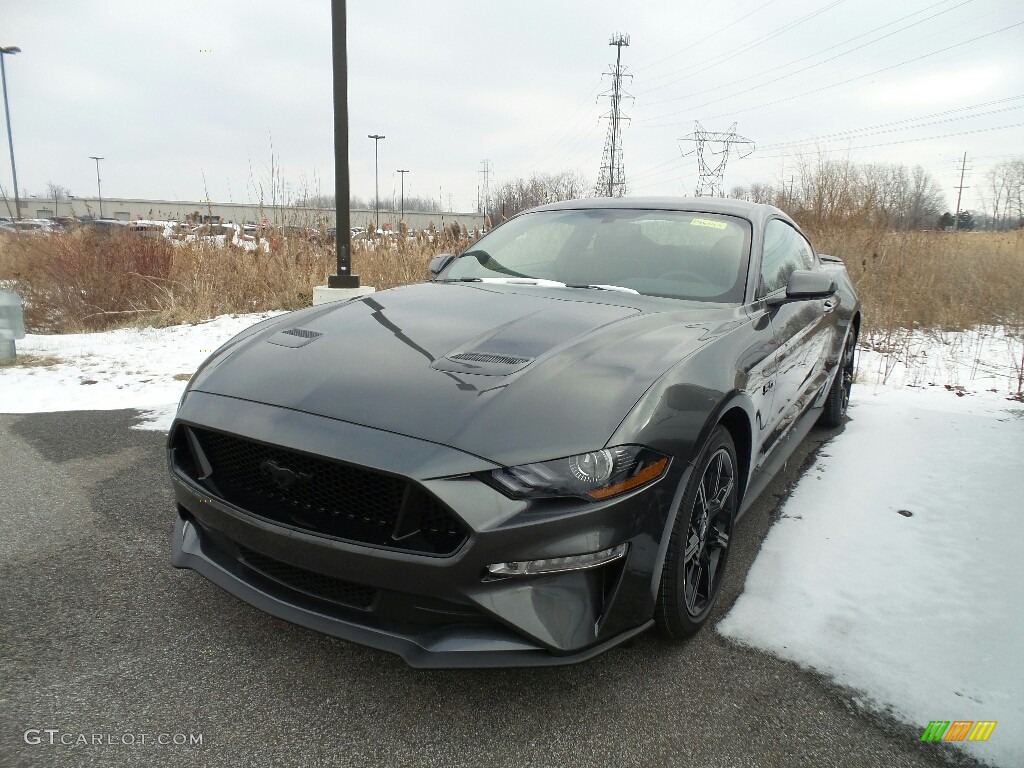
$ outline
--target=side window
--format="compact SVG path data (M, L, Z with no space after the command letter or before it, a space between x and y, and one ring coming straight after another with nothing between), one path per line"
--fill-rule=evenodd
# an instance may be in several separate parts
M761 264L761 289L757 292L760 297L785 287L792 272L799 269L808 269L813 267L813 256L809 245L797 231L781 220L773 219L768 222L765 233L763 257Z

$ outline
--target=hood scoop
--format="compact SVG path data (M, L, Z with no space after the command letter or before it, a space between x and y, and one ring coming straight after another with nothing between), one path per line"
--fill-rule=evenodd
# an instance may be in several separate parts
M462 363L475 363L501 365L517 366L530 362L530 358L524 358L474 352L451 355L448 359Z
M275 345L294 348L304 346L314 341L324 334L306 329L289 329L274 334L267 339L267 342Z
M490 353L481 351L473 351L451 354L444 358L435 361L431 367L438 370L459 373L467 373L502 376L511 374L529 365L534 358L522 357Z

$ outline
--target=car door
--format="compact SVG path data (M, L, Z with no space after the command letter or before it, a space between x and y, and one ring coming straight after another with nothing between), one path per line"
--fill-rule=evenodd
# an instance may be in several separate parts
M766 427L767 436L764 445L765 456L809 405L827 377L824 362L834 330L829 307L823 299L791 302L766 308L770 321L774 352L774 396ZM765 228L757 299L761 300L784 293L789 277L796 269L817 269L812 249L797 229L782 219L769 219Z

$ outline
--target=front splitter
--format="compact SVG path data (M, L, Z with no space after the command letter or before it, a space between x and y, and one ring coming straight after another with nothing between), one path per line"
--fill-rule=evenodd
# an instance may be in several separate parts
M508 631L468 626L449 629L435 629L414 635L368 626L292 603L241 578L212 555L200 529L190 520L179 517L175 527L172 546L172 566L196 571L233 596L269 614L295 624L345 640L397 654L410 666L416 668L490 668L570 665L588 660L644 632L654 624L653 620L576 653L568 655L556 655Z

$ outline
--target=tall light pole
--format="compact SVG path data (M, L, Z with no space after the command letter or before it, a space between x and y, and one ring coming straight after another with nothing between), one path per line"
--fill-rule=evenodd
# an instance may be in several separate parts
M401 216L400 221L404 221L404 175L409 172L407 169L399 169L395 172L401 173Z
M367 137L375 141L375 215L376 219L375 228L375 237L380 229L379 222L379 187L378 164L378 153L377 149L380 141L386 137L383 135L372 134Z
M15 211L14 216L15 220L20 220L20 199L16 171L8 100L6 84L6 77L4 63L4 56L16 54L21 52L20 48L16 46L7 46L5 47L0 47L0 79L2 79L2 85L7 129L14 187L15 205Z
M336 252L337 274L328 276L328 288L360 288L359 276L351 273L351 220L350 201L347 68L347 36L346 3L341 0L330 4L332 21L332 55L335 170L336 240Z
M105 158L104 157L94 156L90 156L90 159L94 159L96 166L97 187L98 191L99 210L100 218L103 219L102 202L101 187L99 167L99 161Z

